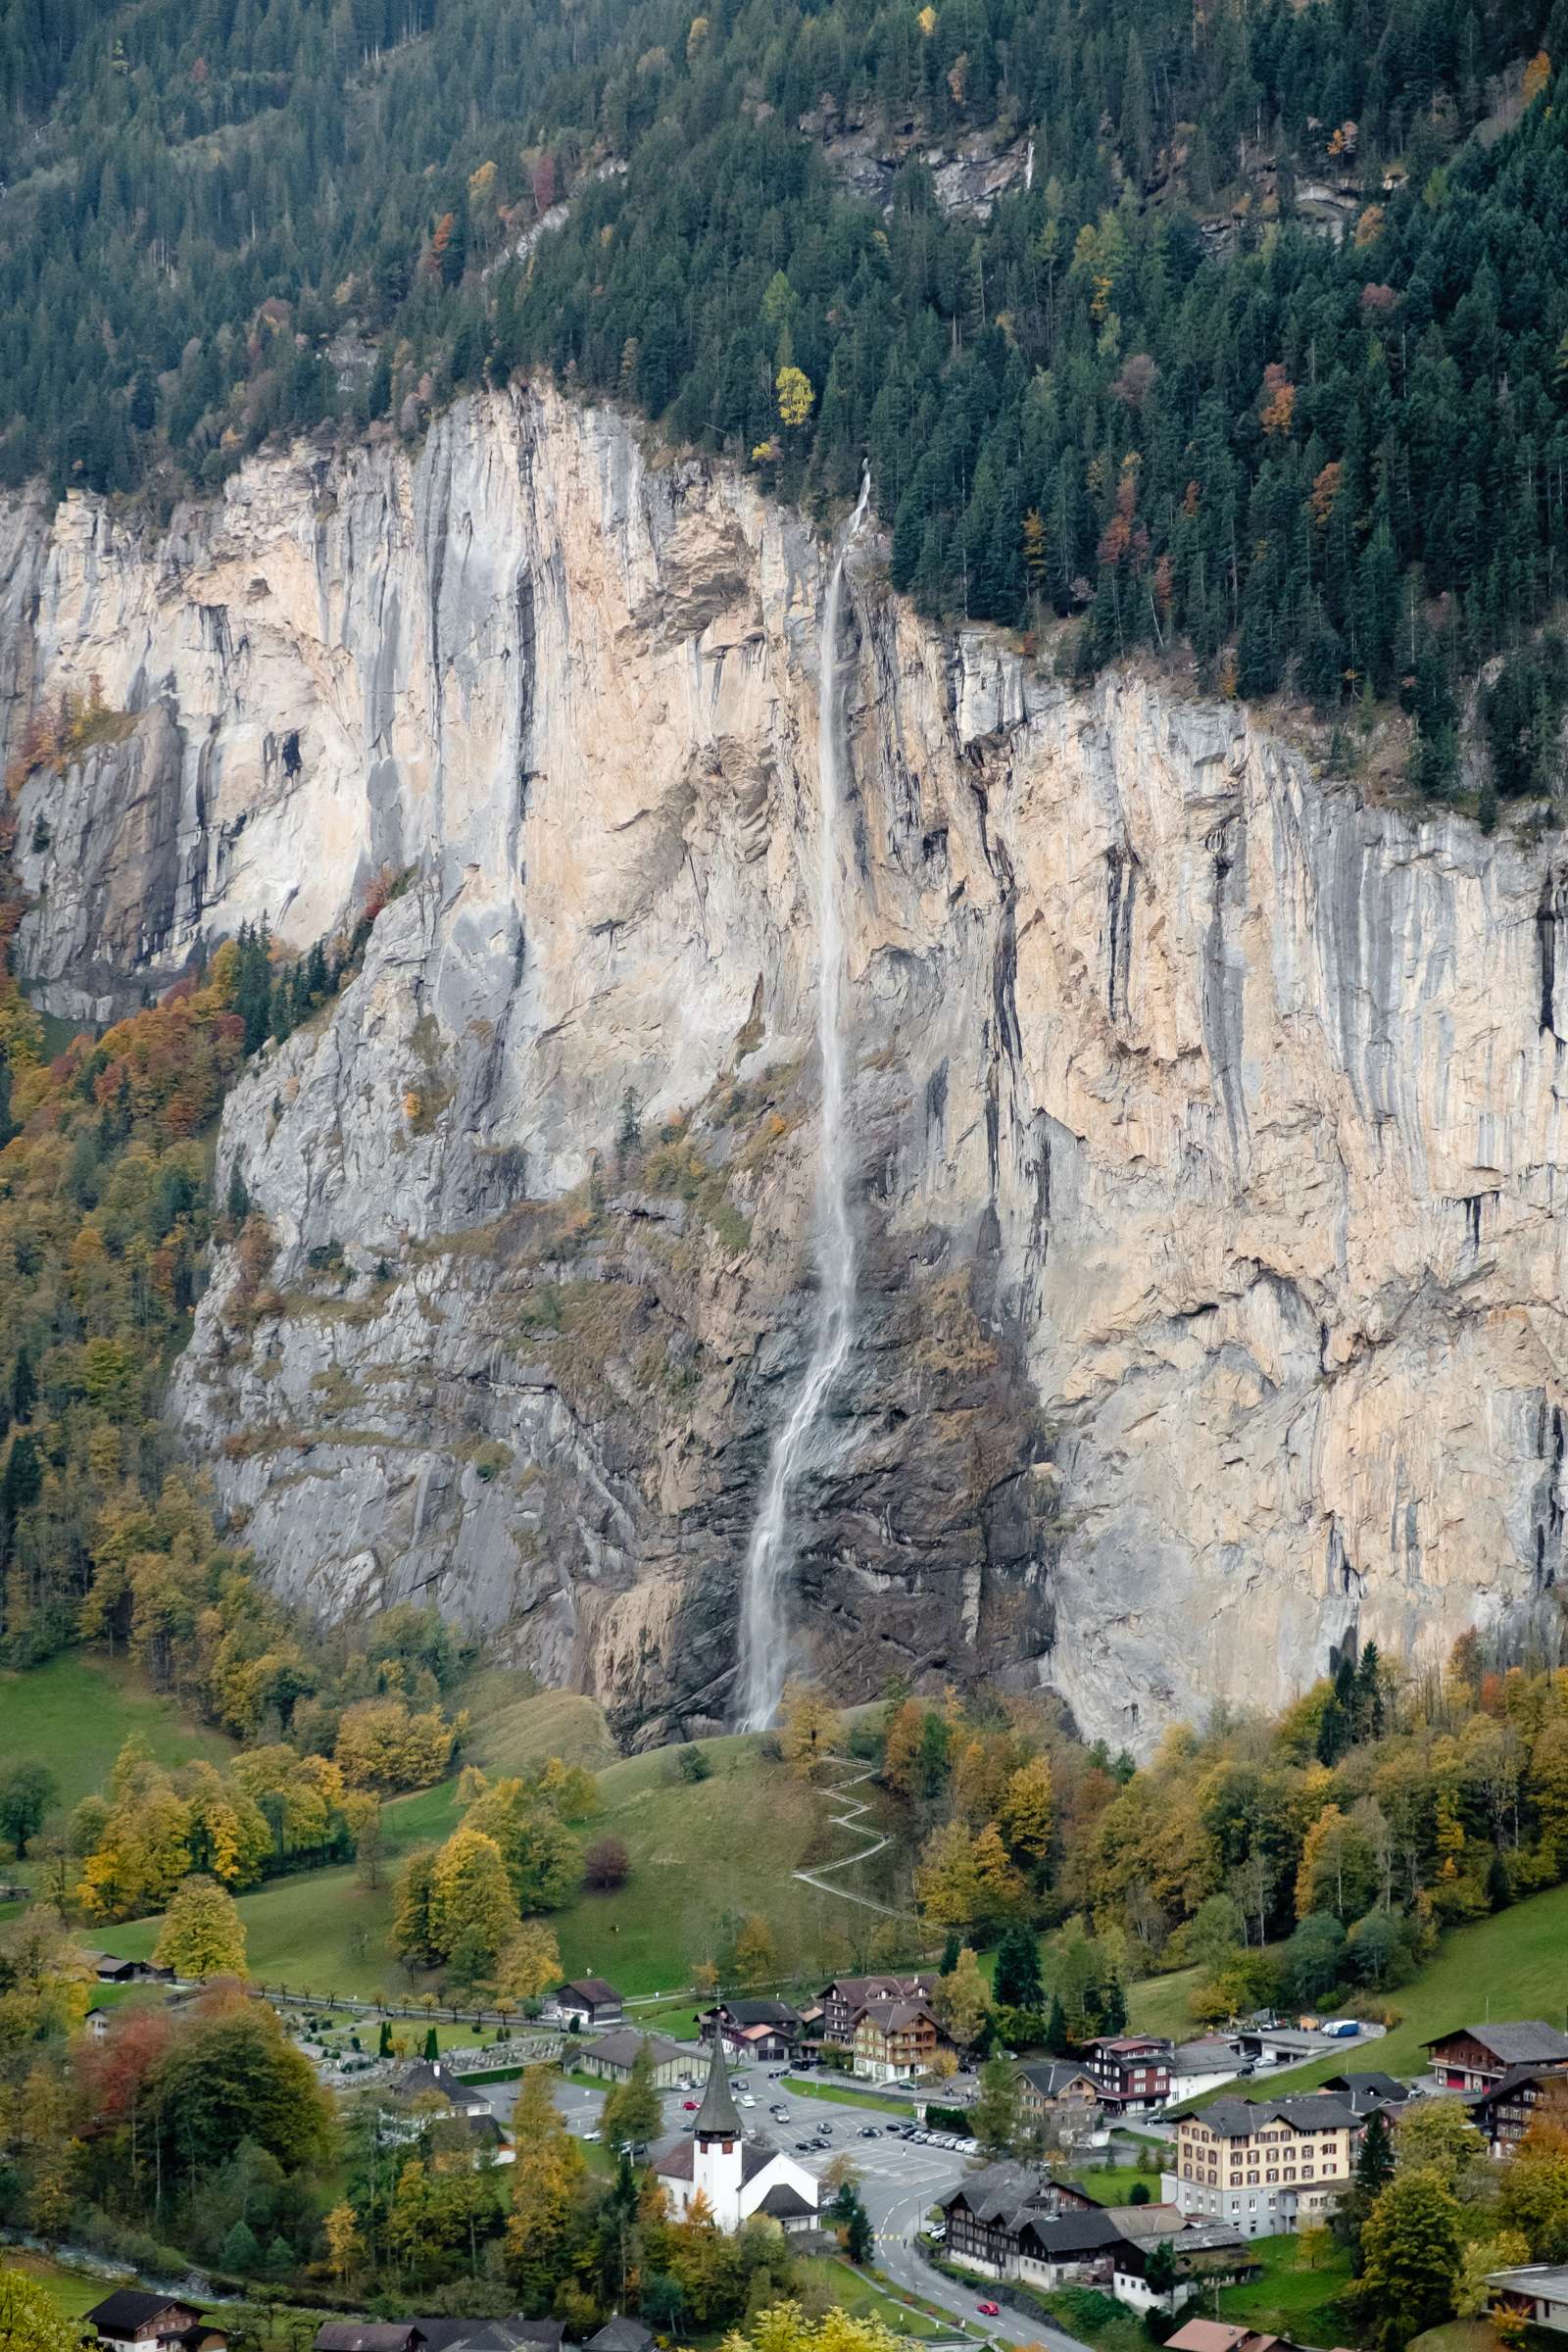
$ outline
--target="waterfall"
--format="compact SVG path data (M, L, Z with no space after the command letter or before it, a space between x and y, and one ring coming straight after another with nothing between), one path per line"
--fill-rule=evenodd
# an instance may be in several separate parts
M848 1197L849 1153L846 1114L845 1044L841 1017L844 950L838 845L844 791L845 743L840 693L838 642L846 559L867 510L871 480L867 466L855 511L835 556L824 598L819 644L818 721L819 819L814 896L819 963L816 1025L821 1075L820 1121L814 1211L818 1281L812 1348L795 1404L775 1435L743 1572L738 1711L745 1729L761 1730L773 1720L782 1692L789 1661L782 1587L795 1553L789 1511L800 1472L812 1453L823 1410L851 1348L856 1285L856 1246Z

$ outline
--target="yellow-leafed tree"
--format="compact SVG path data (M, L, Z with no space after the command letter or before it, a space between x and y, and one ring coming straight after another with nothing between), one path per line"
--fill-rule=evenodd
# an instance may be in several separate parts
M233 1898L212 1878L194 1874L182 1883L171 1903L153 1956L157 1966L172 1968L179 1977L190 1978L244 1974L246 1955L246 1933Z

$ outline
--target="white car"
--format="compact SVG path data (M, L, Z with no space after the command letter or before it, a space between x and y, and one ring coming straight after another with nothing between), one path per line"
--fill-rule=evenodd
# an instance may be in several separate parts
M741 2106L747 2108L754 2108L757 2104L756 2097L748 2093L742 2092L737 2095L737 2103Z
M599 2142L602 2138L602 2132L597 2129L590 2129L581 2134L582 2139L587 2142Z

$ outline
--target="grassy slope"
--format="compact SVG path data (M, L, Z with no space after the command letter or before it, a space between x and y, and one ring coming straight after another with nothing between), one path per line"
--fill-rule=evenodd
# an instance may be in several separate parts
M234 1752L233 1742L188 1716L174 1700L157 1695L137 1670L126 1661L79 1651L58 1656L25 1672L0 1674L0 1765L25 1757L43 1762L57 1778L64 1805L71 1806L103 1784L126 1739L137 1735L157 1761L172 1765L201 1756L220 1763Z
M1315 2270L1301 2263L1299 2238L1287 2235L1253 2240L1250 2250L1264 2265L1263 2277L1251 2282L1220 2291L1220 2317L1230 2323L1248 2325L1261 2331L1285 2334L1310 2344L1333 2346L1347 2341L1348 2315L1337 2304L1350 2278L1349 2257L1338 2246Z
M817 1838L822 1807L815 1793L759 1756L755 1739L729 1736L705 1742L712 1777L693 1785L679 1778L674 1751L659 1750L616 1763L600 1777L604 1807L592 1830L624 1839L633 1869L626 1886L612 1893L584 1894L555 1921L567 1970L604 1973L627 1994L673 1990L690 1981L691 1967L720 1940L714 1930L724 1914L761 1913L770 1921L784 1972L805 1961L824 1923L848 1907L794 1882L789 1874L811 1854Z
M952 2327L940 2324L911 2309L881 2289L872 2278L842 2261L821 2257L808 2257L799 2264L806 2282L823 2286L836 2302L855 2316L879 2320L896 2334L926 2337L953 2332Z
M597 1772L617 1761L617 1752L601 1708L591 1699L569 1691L529 1691L522 1676L503 1668L489 1668L471 1675L452 1696L453 1707L466 1709L471 1719L465 1751L494 1777L519 1773L553 1755Z
M1157 2034L1176 2039L1190 2038L1198 2032L1189 2005L1189 1995L1199 1984L1200 1972L1194 1967L1132 1983L1127 1989L1128 2026L1136 2032Z
M734 1737L705 1742L712 1768L710 1779L694 1785L680 1779L668 1749L612 1763L600 1777L604 1808L584 1833L589 1838L612 1833L623 1838L633 1863L629 1883L614 1893L585 1894L554 1920L567 1973L605 1973L627 1994L672 1989L689 1980L691 1966L714 1939L712 1930L723 1912L764 1912L773 1928L784 1970L810 1957L809 1948L848 1907L800 1886L789 1875L818 1840L821 1809L815 1793L758 1756L756 1740ZM402 1979L386 1950L397 1856L445 1836L457 1819L453 1782L387 1806L389 1868L380 1889L360 1887L353 1868L315 1871L240 1897L253 1975L320 1994L400 1989ZM157 1936L158 1921L140 1921L103 1932L105 1945L127 1956L146 1956ZM544 1709L559 1693L513 1707L507 1724L507 1760L520 1760L523 1707ZM490 1760L481 1737L469 1746L477 1761Z
M1410 2079L1425 2070L1424 2040L1470 2021L1541 2018L1561 2027L1565 2024L1563 1954L1568 1947L1568 1885L1549 1889L1489 1919L1449 1932L1433 1961L1413 1981L1388 1996L1403 2021L1379 2041L1266 2079L1267 2093L1310 2087L1347 2069L1374 2067Z
M110 2280L65 2268L41 2254L8 2248L3 2268L9 2271L22 2272L45 2288L59 2315L67 2320L78 2320L110 2291Z

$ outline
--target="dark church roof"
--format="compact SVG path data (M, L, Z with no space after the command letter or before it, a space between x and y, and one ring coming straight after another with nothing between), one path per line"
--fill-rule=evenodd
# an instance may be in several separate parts
M735 2139L743 2137L743 2129L730 2086L721 2036L715 2036L712 2056L703 2099L695 2121L694 2130L697 2136Z
M768 2190L756 2211L782 2221L815 2214L816 2208L788 2182L777 2182Z

